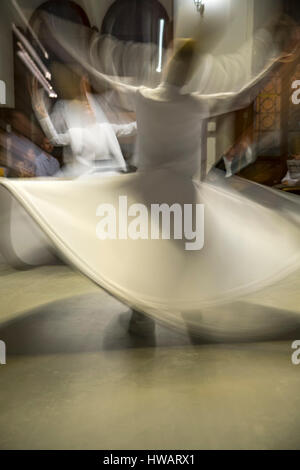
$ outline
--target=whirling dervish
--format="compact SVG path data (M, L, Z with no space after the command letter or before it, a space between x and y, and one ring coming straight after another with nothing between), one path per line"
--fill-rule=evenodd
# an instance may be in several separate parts
M18 181L0 180L2 197L8 193L19 202L32 219L37 229L46 236L45 246L111 294L132 308L160 321L179 327L188 320L196 331L202 327L202 311L208 308L217 308L222 317L222 305L249 293L260 290L283 278L300 266L300 223L299 201L275 191L234 177L228 181L217 171L212 171L204 181L200 179L202 143L205 138L205 123L209 118L245 107L254 100L270 70L282 55L282 51L274 48L274 25L258 32L253 41L257 58L255 74L245 74L246 62L252 49L248 44L237 53L219 58L203 56L199 39L181 40L164 70L162 82L154 88L129 85L96 69L82 49L70 47L72 43L59 34L59 22L57 38L68 53L74 55L90 76L93 86L112 90L129 112L135 110L138 134L135 155L136 173L87 179ZM200 86L198 80L200 69L201 75Z

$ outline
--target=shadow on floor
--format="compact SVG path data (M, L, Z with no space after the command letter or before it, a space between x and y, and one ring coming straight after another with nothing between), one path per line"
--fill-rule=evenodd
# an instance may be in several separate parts
M157 324L155 335L140 336L128 333L131 312L128 308L109 296L102 293L99 295L86 295L74 297L61 301L50 303L26 312L19 318L0 327L0 339L6 342L8 355L13 354L31 354L74 353L92 351L155 347L159 339L159 346L166 346L190 344L190 339L186 335Z
M176 347L190 345L200 345L212 343L231 343L295 339L300 336L300 323L298 314L250 304L236 303L234 307L226 305L221 312L205 312L202 323L195 325L195 316L187 314L183 316L185 323L185 331L176 331L160 324L156 324L155 335L151 334L144 336L129 333L128 328L131 316L130 310L112 297L102 294L84 295L45 305L25 313L21 318L0 327L0 339L6 342L8 355L15 354L26 354L31 355L44 354L73 353L97 351L122 350L134 348Z

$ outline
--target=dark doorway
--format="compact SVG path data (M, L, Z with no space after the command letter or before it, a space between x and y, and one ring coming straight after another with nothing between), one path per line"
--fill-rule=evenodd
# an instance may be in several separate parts
M300 23L300 13L299 0L285 0L284 3L284 9L285 13L289 15L292 18L298 23Z
M108 10L103 21L101 33L105 34L109 34L121 40L148 43L158 43L160 24L160 20L165 20L164 39L164 46L166 46L170 38L170 21L166 10L158 0L116 0Z

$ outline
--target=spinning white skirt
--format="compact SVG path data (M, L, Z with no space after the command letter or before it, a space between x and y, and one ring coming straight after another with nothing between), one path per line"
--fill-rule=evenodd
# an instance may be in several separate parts
M176 325L181 325L187 315L195 325L201 324L201 314L205 309L218 308L225 304L254 291L258 291L280 280L300 267L300 204L297 198L236 178L225 180L217 171L213 172L207 182L198 185L189 179L164 170L159 170L125 175L105 176L75 180L0 180L1 228L1 246L3 253L12 262L23 261L27 266L53 262L55 254L111 294L129 306L146 313L161 321ZM151 210L154 204L179 205L183 211L189 205L200 204L204 211L203 227L204 245L199 249L187 249L187 241L184 236L180 239L163 239L161 232L158 240L151 238ZM119 216L129 224L136 219L131 215L120 213L120 196L127 198L128 210L134 204L141 204L147 209L149 234L148 239L134 239L123 231L120 239ZM116 209L116 239L99 239L99 208L105 204Z

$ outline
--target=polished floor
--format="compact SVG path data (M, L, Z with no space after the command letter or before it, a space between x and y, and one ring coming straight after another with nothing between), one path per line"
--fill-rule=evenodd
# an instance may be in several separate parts
M240 306L240 313L263 312L261 318L254 316L255 334L238 343L238 334L218 336L218 343L205 335L196 339L187 331L175 332L162 325L157 325L155 334L144 337L128 333L129 310L81 276L65 266L42 267L31 271L16 271L6 266L3 261L0 265L0 338L6 342L8 351L7 364L0 367L0 449L293 449L300 449L300 366L293 366L291 360L291 342L300 338L298 314L295 310L295 297L299 296L297 275L287 283L287 294L284 300L276 298L276 288L256 295ZM264 329L268 323L273 334L256 336L259 328Z

